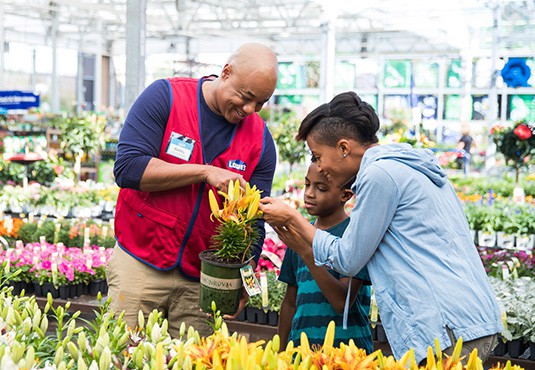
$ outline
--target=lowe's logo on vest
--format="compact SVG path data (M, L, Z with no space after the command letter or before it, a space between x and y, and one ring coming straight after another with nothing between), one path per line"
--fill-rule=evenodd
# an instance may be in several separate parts
M229 168L235 169L241 171L245 171L246 169L246 163L241 160L237 159L235 160L229 160L228 165Z

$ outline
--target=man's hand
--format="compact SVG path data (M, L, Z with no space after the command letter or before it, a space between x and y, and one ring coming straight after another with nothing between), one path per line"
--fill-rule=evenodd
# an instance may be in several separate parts
M210 185L214 186L218 191L227 192L229 182L232 181L239 180L241 186L244 190L246 186L246 182L242 175L228 170L213 166L206 166L206 174L205 181Z
M249 295L246 290L244 286L242 289L242 293L240 298L239 305L238 309L236 313L232 315L228 314L223 314L223 319L227 320L228 319L236 319L240 313L245 307L249 299Z

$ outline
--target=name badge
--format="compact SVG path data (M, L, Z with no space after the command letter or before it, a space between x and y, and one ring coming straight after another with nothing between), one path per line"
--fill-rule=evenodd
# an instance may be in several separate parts
M173 132L172 131L169 142L166 149L166 153L174 157L187 161L189 161L194 148L195 140L180 134Z

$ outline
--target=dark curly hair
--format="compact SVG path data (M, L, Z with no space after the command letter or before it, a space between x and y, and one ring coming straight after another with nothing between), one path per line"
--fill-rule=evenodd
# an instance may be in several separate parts
M378 142L376 134L380 125L378 116L372 107L367 103L361 100L355 92L344 92L336 96L328 103L323 104L315 109L305 117L300 126L296 138L298 140L305 140L310 134L317 142L334 147L338 141L343 138L353 139L363 145L370 145Z

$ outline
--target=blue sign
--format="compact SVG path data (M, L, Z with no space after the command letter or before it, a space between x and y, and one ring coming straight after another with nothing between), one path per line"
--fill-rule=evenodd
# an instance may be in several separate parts
M0 108L9 109L26 109L34 107L39 107L40 103L40 99L39 95L32 92L12 90L7 90L3 91L0 91Z

